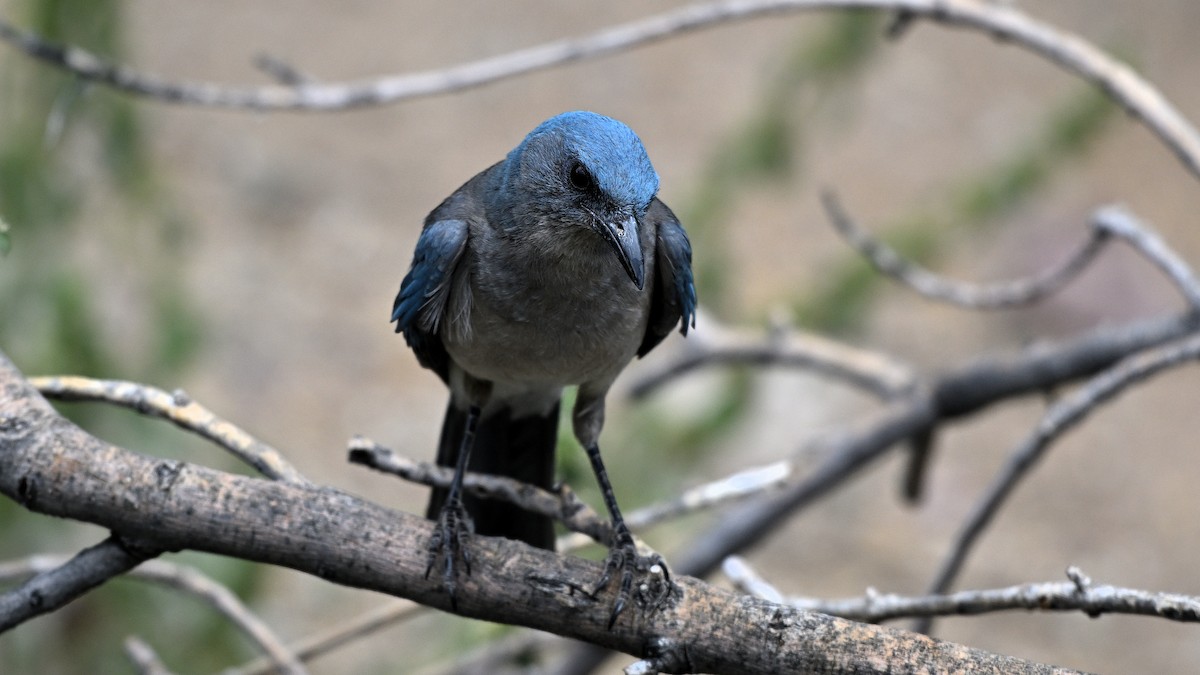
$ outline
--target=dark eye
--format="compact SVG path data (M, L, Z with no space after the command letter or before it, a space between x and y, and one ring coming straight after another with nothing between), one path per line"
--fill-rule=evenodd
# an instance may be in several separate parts
M577 190L584 191L591 189L594 184L593 178L589 171L579 162L573 162L568 172L568 176L571 186Z

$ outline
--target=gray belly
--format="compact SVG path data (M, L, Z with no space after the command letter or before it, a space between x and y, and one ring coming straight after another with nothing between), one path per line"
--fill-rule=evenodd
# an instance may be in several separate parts
M454 361L468 373L479 379L538 387L558 387L611 380L633 357L645 331L646 313L636 295L626 309L619 311L613 303L582 294L572 298L552 297L530 297L516 309L489 303L486 298L477 298L472 304L468 330L457 330L448 325L443 338L448 352Z

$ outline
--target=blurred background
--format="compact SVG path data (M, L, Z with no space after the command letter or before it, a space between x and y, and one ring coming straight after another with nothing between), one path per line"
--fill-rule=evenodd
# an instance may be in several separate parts
M693 240L702 306L721 322L761 328L778 319L896 357L928 372L1101 325L1174 311L1182 302L1146 262L1117 246L1067 291L1032 309L981 314L931 304L874 276L834 235L818 205L820 188L837 188L851 213L898 248L948 276L981 281L1025 275L1059 259L1084 235L1089 215L1099 205L1120 200L1157 228L1187 261L1200 261L1200 186L1154 138L1094 90L1023 50L971 33L918 23L898 42L883 39L884 15L828 12L753 20L452 95L344 113L257 113L171 106L89 87L0 45L0 216L10 227L0 267L0 347L27 374L74 373L176 387L281 450L308 476L399 509L422 510L426 491L345 463L345 440L361 433L419 459L431 459L446 395L437 377L420 368L386 320L426 212L472 175L500 158L542 119L568 109L590 109L622 119L640 134L662 179L661 197L679 213ZM268 83L253 58L268 53L315 79L333 81L442 67L588 32L687 3L591 2L185 2L177 0L0 0L0 15L17 25L167 78L243 84ZM1200 595L1196 369L1188 366L1126 394L1057 445L1005 508L968 563L958 589L1062 579L1069 563L1103 583ZM911 508L899 500L902 463L890 459L804 512L748 557L785 593L828 597L923 590L983 487L1044 410L1044 399L1005 403L942 431L923 504ZM792 455L811 438L858 421L878 404L853 390L803 373L713 370L678 382L636 407L614 397L605 442L618 496L626 511L751 464ZM245 639L193 598L119 579L65 608L0 636L0 673L130 672L120 646L125 635L140 634L177 673L212 672L255 656ZM940 621L938 636L1002 653L1100 672L1189 672L1200 657L1195 628L1147 618L1014 613ZM1045 0L1027 9L1116 53L1150 78L1194 123L1199 120L1200 4L1190 1ZM288 641L344 621L388 600L286 571L186 552L167 558L197 566L231 587ZM431 672L507 629L430 612L311 663L315 673ZM96 404L59 408L103 438L149 454L245 471L219 451L164 424ZM34 515L0 500L0 559L74 551L104 538L101 529ZM561 473L587 500L600 504L582 451L564 441ZM704 516L646 533L670 561ZM681 344L675 336L645 360L662 365Z

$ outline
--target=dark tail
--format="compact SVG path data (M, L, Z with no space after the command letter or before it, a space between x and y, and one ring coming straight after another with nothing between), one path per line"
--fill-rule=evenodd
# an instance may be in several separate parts
M532 416L513 419L507 410L480 418L468 468L474 472L505 476L546 489L553 488L559 407L557 403L547 416ZM481 499L466 493L462 501L473 519L476 533L519 540L540 548L554 550L555 538L552 519L531 513L507 502ZM437 459L438 465L454 467L466 424L467 412L458 409L451 403L447 409L440 438ZM437 518L447 495L447 489L434 488L425 515L432 520Z

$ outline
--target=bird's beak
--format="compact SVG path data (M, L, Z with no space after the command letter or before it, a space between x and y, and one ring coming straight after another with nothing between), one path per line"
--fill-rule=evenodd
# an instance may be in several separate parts
M624 219L601 223L600 229L602 234L613 247L618 258L630 278L639 290L643 289L645 276L642 250L639 237L639 223L635 216L629 214Z

